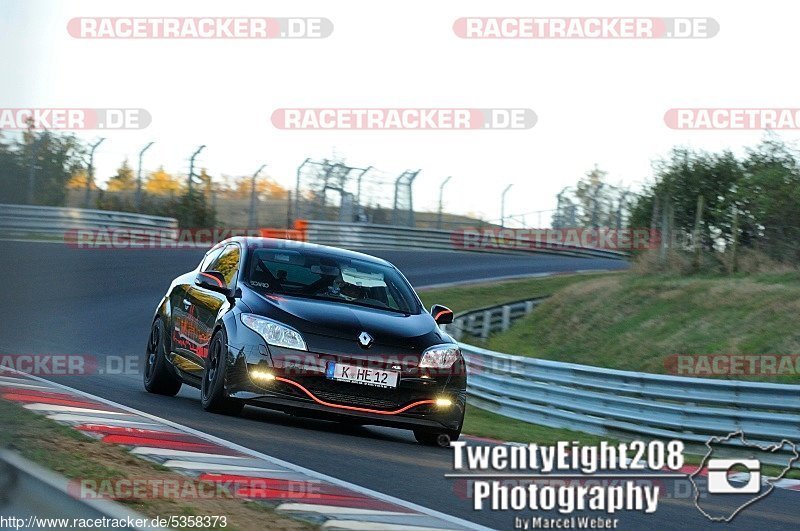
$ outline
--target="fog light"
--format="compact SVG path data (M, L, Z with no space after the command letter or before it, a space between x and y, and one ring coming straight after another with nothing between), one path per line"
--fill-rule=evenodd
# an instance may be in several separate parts
M444 408L449 407L452 405L452 401L450 399L444 398L439 398L435 400L435 402L436 406Z
M249 372L252 379L260 381L270 381L275 379L275 375L271 372L259 370L254 370Z

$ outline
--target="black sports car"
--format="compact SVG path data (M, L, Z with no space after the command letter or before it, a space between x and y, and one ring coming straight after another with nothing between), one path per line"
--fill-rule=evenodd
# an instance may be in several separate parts
M204 410L237 415L246 403L305 416L318 416L359 424L385 425L411 429L420 443L445 446L460 435L466 403L466 366L456 342L436 325L452 322L452 311L437 304L427 313L413 289L397 268L384 260L361 253L301 242L260 238L232 238L214 245L195 270L175 278L156 311L146 353L144 385L149 392L175 396L183 383L199 388Z

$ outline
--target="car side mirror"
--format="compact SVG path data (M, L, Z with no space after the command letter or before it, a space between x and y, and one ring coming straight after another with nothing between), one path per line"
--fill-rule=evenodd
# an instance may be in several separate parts
M453 312L448 308L442 305L435 304L431 307L430 312L434 319L437 324L449 324L453 322L454 316Z
M205 271L198 273L195 279L195 284L202 288L221 293L227 296L231 296L231 291L227 285L223 274L217 271Z

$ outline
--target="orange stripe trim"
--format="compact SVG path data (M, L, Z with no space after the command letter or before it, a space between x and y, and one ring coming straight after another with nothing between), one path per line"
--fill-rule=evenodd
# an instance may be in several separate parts
M445 314L451 313L453 312L448 310L445 310L441 311L434 316L434 320L438 320L439 317Z
M282 377L276 377L275 380L290 384L300 389L318 404L330 407L386 415L396 415L418 406L426 404L434 404L435 400L424 400L413 403L393 411L387 411L343 405L331 403L321 400L299 383Z
M212 275L202 272L200 274L213 280L220 286L218 287L223 287L223 285L221 281L219 279Z

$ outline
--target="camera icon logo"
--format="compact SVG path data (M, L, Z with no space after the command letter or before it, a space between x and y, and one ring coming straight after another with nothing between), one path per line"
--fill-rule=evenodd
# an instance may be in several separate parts
M782 439L772 444L759 444L748 441L741 429L722 436L711 436L705 444L708 451L698 467L688 477L694 487L694 505L708 519L713 522L729 522L744 509L769 495L776 487L776 483L782 479L800 459L800 446L787 439ZM710 457L718 448L735 444L741 450L746 448L749 454L746 458L718 459ZM738 508L714 502L713 495L708 505L701 502L703 493L727 495L741 495L732 499L742 501ZM761 462L782 466L782 470L774 477L762 476ZM707 482L699 485L696 479L706 471ZM780 464L785 455L785 464Z
M708 492L714 494L754 494L759 492L761 485L761 481L760 462L756 459L708 459ZM749 474L749 478L746 483L740 486L732 484L728 478L728 473L733 468L738 466L744 467Z

